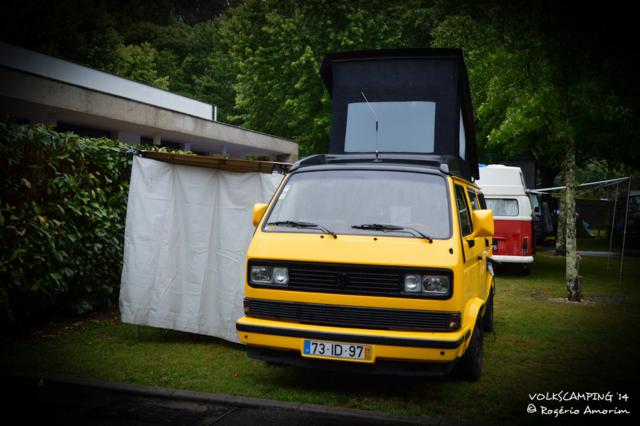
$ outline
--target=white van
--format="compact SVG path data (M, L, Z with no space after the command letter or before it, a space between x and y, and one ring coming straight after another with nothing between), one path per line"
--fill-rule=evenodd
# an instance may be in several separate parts
M488 165L479 167L480 178L477 182L485 196L487 208L493 210L495 227L495 233L493 239L493 254L492 259L498 263L505 263L521 265L523 273L529 273L534 260L535 246L535 233L531 203L526 191L521 168L501 165Z

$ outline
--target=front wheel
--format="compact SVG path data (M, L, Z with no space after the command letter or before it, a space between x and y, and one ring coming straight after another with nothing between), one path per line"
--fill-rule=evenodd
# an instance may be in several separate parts
M479 317L475 324L470 343L465 353L458 362L458 373L461 378L470 382L476 381L480 378L483 362L483 329L480 317Z

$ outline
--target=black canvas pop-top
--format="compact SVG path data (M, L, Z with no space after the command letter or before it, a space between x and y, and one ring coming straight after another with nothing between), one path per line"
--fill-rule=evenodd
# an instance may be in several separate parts
M321 65L320 72L325 85L333 98L332 111L333 118L329 154L372 153L434 154L457 157L461 177L479 179L472 108L467 74L461 49L394 49L330 53L326 55Z

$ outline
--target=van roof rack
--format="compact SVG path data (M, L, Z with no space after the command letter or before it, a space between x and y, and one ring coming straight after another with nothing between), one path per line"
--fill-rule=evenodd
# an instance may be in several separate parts
M458 160L457 156L446 155L412 154L392 153L376 153L347 154L322 154L310 156L297 161L292 167L290 171L294 171L301 168L313 166L336 164L402 164L428 167L437 169L446 174L454 176L461 176Z

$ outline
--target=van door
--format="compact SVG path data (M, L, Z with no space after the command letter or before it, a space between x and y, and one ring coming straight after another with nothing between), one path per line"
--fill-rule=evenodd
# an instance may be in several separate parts
M490 238L476 238L475 247L477 251L475 255L481 265L478 272L480 277L481 289L486 281L487 265L488 258L491 253L491 246L492 242ZM471 205L472 210L477 210L486 209L486 205L482 194L477 194L474 189L468 188L468 195Z
M464 259L464 287L466 297L477 295L481 293L481 288L485 285L481 280L481 276L482 262L478 260L484 246L480 242L480 238L475 239L469 238L473 231L473 225L471 217L471 212L465 188L459 184L455 184L455 190L456 204L458 212L458 220L460 228L461 242Z

